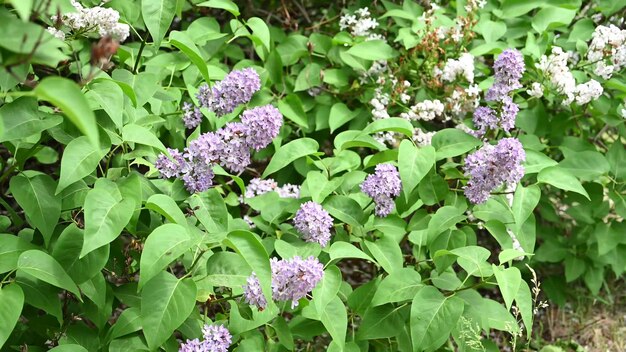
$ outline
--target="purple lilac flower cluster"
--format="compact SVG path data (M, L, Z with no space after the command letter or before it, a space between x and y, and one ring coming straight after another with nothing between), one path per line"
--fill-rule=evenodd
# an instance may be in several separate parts
M190 102L184 102L183 105L183 122L186 128L191 129L197 127L202 121L203 116L199 108L195 107Z
M519 106L513 102L512 98L508 96L504 96L501 100L500 114L497 114L495 110L489 107L477 107L473 114L473 122L477 130L472 133L477 137L483 137L489 129L495 130L499 127L508 132L514 128L516 117L519 111Z
M330 239L331 235L330 231L333 225L333 220L329 213L319 204L312 201L301 204L301 206L294 218L294 226L299 233L302 234L303 239L308 242L314 242L318 243L323 247L325 247Z
M312 291L323 277L323 266L318 259L312 256L305 260L298 256L295 256L289 260L273 258L270 261L272 273L272 299L278 301L286 301L291 300L291 307L294 308L298 305L298 301ZM244 293L244 299L248 304L255 305L260 309L265 309L267 302L262 293L258 279L254 272L247 280L247 285L243 285Z
M283 121L282 116L278 110L269 105L263 107L250 110L248 116L257 116L256 111L269 111L273 113L262 115L268 120L261 122L256 118L249 118L242 122L231 122L217 131L204 133L190 143L183 153L172 149L168 149L171 159L163 154L158 156L155 166L163 178L177 177L181 178L190 192L200 192L209 188L212 184L213 175L212 167L218 164L233 172L240 173L251 163L250 148L260 149L268 145L277 135Z
M466 157L464 170L466 176L471 177L465 189L465 195L473 204L480 204L487 201L492 191L504 184L509 184L518 183L524 175L524 169L521 164L525 159L525 152L520 142L515 138L503 138L495 145L486 144L482 148Z
M238 106L246 103L250 101L254 93L260 89L261 85L260 78L256 71L252 68L243 68L245 69L231 71L222 81L216 82L211 89L206 83L200 87L197 94L197 98L201 106L205 107L214 112L218 116L222 116L232 112Z
M477 137L481 138L486 134L487 130L501 128L507 133L514 128L519 107L508 94L514 90L522 87L520 80L525 70L525 65L523 60L523 56L517 49L508 49L503 51L494 63L495 77L495 81L493 85L486 93L485 98L488 101L497 101L499 105L498 108L499 114L495 110L489 107L479 107L474 111L473 118L474 125L478 129L472 133Z
M396 167L388 163L378 164L375 169L375 173L368 176L361 185L361 190L375 201L375 213L377 216L384 217L390 214L395 208L394 198L400 194L401 188L401 181Z
M203 338L202 342L198 339L188 340L184 343L180 345L179 352L227 352L232 342L232 337L228 329L221 325L206 325L202 328Z
M506 96L513 90L521 88L522 86L519 81L521 78L525 70L525 66L522 53L515 49L507 49L500 54L494 64L495 77L495 81L492 87L488 91L485 98L489 101L494 101L499 100Z

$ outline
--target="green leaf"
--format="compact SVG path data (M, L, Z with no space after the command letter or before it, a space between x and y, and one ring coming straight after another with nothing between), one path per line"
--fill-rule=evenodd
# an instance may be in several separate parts
M188 200L189 204L194 210L195 215L204 227L207 232L212 233L223 233L228 231L228 213L225 202L220 194L216 189L212 188L205 192L192 195Z
M268 302L272 302L271 285L271 271L269 258L268 254L260 240L256 235L248 231L243 231L240 230L229 233L225 243L232 248L245 260L255 273L258 278L265 297Z
M352 111L343 103L335 103L331 108L329 117L329 121L328 121L331 133L332 133L342 126L356 117L358 113L358 110Z
M479 22L479 32L483 37L486 43L490 43L495 42L499 39L506 33L507 27L505 23L501 21L497 22L491 21L485 21Z
M182 279L178 279L173 275L167 272L163 271L146 284L141 294L141 320L144 334L147 343L151 350L155 350L171 337L174 331L189 317L195 306L196 291L197 291L194 281L190 278Z
M137 307L131 307L124 310L111 328L107 334L107 340L109 341L119 337L124 336L137 331L141 330L141 310Z
M297 95L293 94L289 94L283 99L279 100L277 105L279 110L284 116L298 125L304 128L308 128L308 119L303 107L302 103L300 99Z
M380 60L387 60L393 58L397 54L392 47L388 45L385 41L381 40L367 40L369 41L364 41L355 45L349 49L348 49L347 53L357 58L373 61Z
M76 344L65 344L53 348L48 351L57 352L88 352L88 350L84 347L80 345Z
M438 209L431 219L428 225L428 238L433 239L442 232L457 224L459 222L467 218L463 214L463 210L453 206L445 206Z
M206 82L210 82L210 79L207 65L200 51L191 38L185 32L175 31L171 31L169 38L170 43L182 51L198 69Z
M432 168L435 164L435 150L432 146L428 146L420 148L416 148L409 140L403 140L399 146L398 163L400 176L402 183L402 187L405 197L408 199L411 193Z
M15 282L21 287L24 293L26 304L44 311L51 316L55 317L61 325L63 321L63 316L61 302L58 297L60 290L55 287L35 278L31 275L24 272L18 271L16 274L16 278Z
M334 343L338 344L340 347L342 351L345 344L346 333L347 327L347 312L344 304L339 297L335 296L328 304L323 312L321 312L321 321L324 326L332 338Z
M97 101L101 108L107 113L118 129L122 129L123 124L124 93L119 83L109 79L101 79L90 84L90 89L86 94L86 96L90 97L94 100Z
M154 194L146 201L145 208L152 210L162 215L169 221L173 223L181 225L187 227L187 219L175 201L169 196L162 194Z
M463 311L464 305L463 300L454 296L446 297L434 287L427 286L418 291L412 302L410 317L410 325L412 342L414 351L433 351L440 347L448 340L450 333L455 326Z
M467 246L465 247L457 248L450 251L450 253L458 256L457 262L469 275L478 276L483 278L491 276L493 274L491 266L488 264L487 260L491 253L489 250L483 247L475 246Z
M328 197L323 204L324 208L334 217L354 227L360 227L364 219L364 214L359 204L353 199L347 196L339 195L333 195Z
M140 267L140 277L138 287L139 290L162 270L192 247L191 246L191 240L185 227L177 224L165 224L156 228L146 239L143 250L141 254Z
M392 274L397 272L402 269L404 260L399 244L395 240L392 236L385 236L378 239L374 242L366 240L363 242L365 246L371 253L376 260L376 261L387 273Z
M156 135L146 128L135 124L129 124L123 127L122 135L124 142L132 142L147 145L155 148L162 152L166 153L166 148L160 140L156 136Z
M225 251L215 253L209 257L206 264L207 272L206 280L210 285L215 286L237 287L240 288L245 285L251 269L243 257L235 253Z
M141 0L141 13L145 24L153 40L155 47L158 48L162 41L174 18L176 9L176 0Z
M61 171L58 185L55 193L58 194L70 185L80 180L89 175L96 169L100 162L106 155L109 151L109 147L100 147L96 149L86 136L81 136L71 141L66 147L61 158Z
M335 265L327 267L324 271L324 275L322 279L312 291L313 298L312 302L315 306L317 312L324 312L329 303L336 297L342 283L342 276L340 271Z
M61 213L61 198L55 196L54 191L56 184L49 175L37 174L29 178L24 174L19 174L11 178L9 188L15 199L20 206L24 211L28 221L41 232L44 238L46 245L48 244Z
M18 284L11 284L0 288L0 349L8 339L12 332L21 314L24 302L24 293Z
M397 337L400 331L404 330L405 317L402 313L405 309L408 310L408 307L395 307L390 304L386 304L388 305L372 307L368 309L360 322L356 336L357 340L378 339Z
M449 128L438 131L433 137L431 145L435 148L437 160L443 159L460 155L465 153L482 144L480 140L459 129L453 128Z
M269 175L280 170L299 158L316 153L319 147L318 143L314 139L308 138L301 138L290 142L280 147L271 159L267 167L264 171L262 177L264 178Z
M84 202L85 236L83 247L80 256L82 258L90 252L111 242L116 239L124 228L129 222L133 214L135 204L133 200L127 198L119 200L108 191L102 188L96 187L88 192Z
M10 0L7 2L11 3L11 4L19 15L23 22L28 22L30 17L33 5L33 0ZM0 347L2 347L2 343L0 343Z
M109 258L109 246L104 246L87 254L84 258L79 259L84 240L84 230L78 228L76 224L72 223L66 227L55 242L51 255L55 258L73 280L76 284L81 284L89 280L101 271L106 264Z
M590 198L588 194L576 177L566 170L558 166L551 166L540 171L537 177L537 181L540 183L546 183L563 190L575 192L584 196L590 200Z
M511 306L515 297L516 297L519 290L522 279L521 276L521 272L516 267L504 268L492 264L492 268L498 284L501 293L506 305L507 309L511 309Z
M557 28L561 26L568 25L573 20L577 13L577 9L568 9L560 7L545 7L536 13L532 18L532 27L540 34L549 29Z
M59 116L50 114L45 114L38 112L37 100L31 97L21 97L11 102L0 107L0 119L4 128L4 133L0 133L0 142L11 141L17 140L31 136L46 130L63 122L63 118ZM40 115L45 117L42 120Z
M376 120L371 123L363 129L363 134L375 134L373 133L388 131L401 133L408 137L412 136L414 127L412 125L408 120L401 118L396 118L393 117L389 118Z
M537 173L544 169L548 167L557 165L558 163L544 154L533 150L526 150L526 159L523 165L525 170L525 174Z
M532 336L533 318L533 300L531 295L531 291L527 283L523 280L521 280L519 290L515 298L516 305L520 311L525 328L527 337L529 338Z
M34 245L17 236L9 234L0 234L0 273L5 273L16 269L19 256L22 252L32 249L38 248Z
M402 268L394 273L389 275L383 279L376 291L370 305L374 307L389 303L401 302L407 300L411 300L423 285L421 282L421 277L418 272L411 268Z
M347 258L357 258L367 260L371 262L375 262L372 258L362 251L350 243L341 241L339 242L334 242L329 249L329 254L332 263L336 260Z
M265 48L269 51L271 47L271 38L270 31L265 21L260 18L256 17L250 17L245 23L251 28L253 33L262 43Z
M541 192L537 185L532 185L528 187L524 187L520 184L518 186L514 195L512 210L516 226L519 229L532 213L540 200Z
M197 4L197 6L214 8L223 9L231 13L233 16L238 17L240 14L238 6L233 2L230 0L210 0Z
M604 174L608 173L611 168L606 158L601 153L594 151L583 151L579 152L575 152L567 155L564 160L559 163L559 167L568 171L579 179L588 181L593 180Z
M99 147L99 141L98 126L96 122L95 116L82 92L74 82L68 79L56 76L48 76L41 81L37 86L34 91L38 98L49 102L60 108L68 118L91 142L93 146Z
M43 251L37 250L29 250L22 253L18 260L17 270L33 276L38 279L60 288L64 289L71 292L76 295L77 298L82 301L79 289L62 267L55 259Z

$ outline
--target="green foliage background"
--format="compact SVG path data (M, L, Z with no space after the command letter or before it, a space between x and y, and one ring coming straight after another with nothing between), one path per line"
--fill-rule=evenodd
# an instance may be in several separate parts
M483 142L445 122L419 126L436 132L431 146L418 147L411 139L416 125L399 117L400 105L390 119L372 121L369 102L379 84L358 79L376 60L388 60L395 74L411 82L411 93L423 99L443 98L445 87L434 89L426 83L434 66L467 51L476 56L476 80L483 91L492 83L492 61L503 49L518 48L524 55L527 71L522 82L526 88L542 79L534 64L555 45L584 55L595 27L593 14L603 23L625 16L624 0L577 1L492 0L472 17L471 38L462 45L441 44L442 52L436 55L422 47L425 5L414 1L340 4L317 1L291 3L288 11L279 1L235 2L227 0L112 0L103 5L119 11L122 22L131 25L131 36L109 57L93 62L102 46L96 36L77 32L60 41L45 30L54 14L72 10L66 0L5 0L0 8L0 140L2 144L0 166L0 349L5 350L105 351L177 350L180 341L200 337L203 323L222 323L234 334L232 351L291 350L374 351L499 350L489 331L506 331L514 347L523 348L532 340L538 297L534 268L541 273L542 288L553 303L562 304L568 299L567 285L580 280L594 296L626 270L626 228L624 120L620 115L626 93L626 80L623 71L604 81L582 64L572 71L578 80L596 77L604 87L604 95L585 106L561 106L558 95L548 90L543 98L531 98L522 90L515 94L521 109L514 132L527 150L526 175L514 192L512 206L501 193L481 205L471 205L463 195L462 159ZM180 150L201 133L215 130L238 116L236 112L220 119L206 109L201 126L186 132L181 120L181 102L193 100L201 82L221 80L230 70L254 66L263 84L248 106L275 104L286 118L280 134L268 148L254 154L251 170L235 176L217 168L216 187L198 194L188 194L180 180L159 179L153 161L168 147ZM324 280L295 310L275 304L260 312L241 301L242 285L253 270L268 293L270 289L270 257L317 256L325 266ZM360 191L359 184L379 162L396 162L404 186L393 213L385 218L374 217L371 200ZM292 225L291 218L305 199L320 203L335 219L332 244L324 248L302 241ZM387 40L366 41L339 30L339 16L368 4ZM272 177L280 183L302 184L300 199L281 198L274 192L239 202L252 177ZM467 16L464 0L441 3L437 26L453 26L456 16ZM379 132L394 132L407 137L390 147L372 137ZM524 252L515 249L507 230L514 232ZM85 7L98 6L98 1L84 0ZM254 230L242 219L250 215Z

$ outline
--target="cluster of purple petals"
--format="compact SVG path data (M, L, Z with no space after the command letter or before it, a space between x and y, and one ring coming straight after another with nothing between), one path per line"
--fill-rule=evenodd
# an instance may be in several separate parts
M499 116L491 107L477 107L473 114L473 122L477 130L473 132L475 136L480 137L484 136L488 129L494 130L501 127L504 131L508 132L515 127L515 121L520 107L515 103L514 103L512 98L508 96L504 96L501 100L501 107Z
M465 195L473 204L480 204L486 202L490 196L491 192L505 183L510 184L519 182L524 174L524 169L521 164L525 159L525 152L520 142L515 138L503 138L495 145L486 144L482 148L466 157L464 170L466 175L470 178L465 189Z
M183 105L183 122L186 128L191 129L197 127L202 121L203 116L199 108L195 107L190 102L184 102Z
M272 299L278 301L287 301L291 300L291 307L294 308L298 305L298 301L312 291L323 277L323 266L316 258L312 256L305 260L295 255L293 258L288 260L282 259L272 258L270 262L272 273ZM262 294L258 280L254 272L248 279L247 283L244 287L244 297L245 301L256 306L261 309L265 308L267 303Z
M232 342L232 337L228 329L221 325L205 325L202 329L204 339L201 341L198 339L188 340L184 343L180 345L179 352L227 352L229 347Z
M299 233L302 234L303 239L308 242L314 242L318 243L323 247L325 247L330 239L331 235L331 229L333 225L333 220L329 213L323 209L321 205L311 201L301 204L301 206L294 218L294 226Z
M242 172L251 162L251 148L258 149L266 147L278 133L283 121L279 111L271 106L271 105L261 107L262 111L269 111L270 107L276 110L277 116L273 114L273 119L266 127L271 131L263 131L262 123L255 119L248 119L243 122L230 122L217 131L204 133L190 143L183 153L169 148L170 158L163 154L158 156L155 166L159 171L161 176L165 178L177 177L183 180L187 189L191 192L201 192L212 186L213 174L212 167L218 164L231 171L237 173Z
M269 145L274 138L278 135L283 122L282 115L278 109L271 105L266 105L243 111L241 119L242 123L247 127L248 131L246 140L248 144L257 151Z
M216 82L211 89L206 83L200 87L197 96L201 106L215 112L216 116L222 116L232 112L238 106L246 103L250 101L254 93L260 89L261 85L259 76L253 68L243 68L245 69L231 71L222 81Z
M242 172L250 163L250 147L246 141L246 126L241 123L235 122L231 122L216 132L222 142L219 161L220 165L236 173Z
M401 190L401 181L396 167L388 163L378 164L375 169L375 173L368 176L361 185L361 190L375 201L375 213L377 216L384 217L390 214L395 209L395 204L393 199L399 195Z
M495 77L495 81L492 87L488 91L485 98L489 101L499 100L508 95L512 91L521 87L520 80L525 70L525 66L522 53L515 49L507 49L500 54L494 64Z

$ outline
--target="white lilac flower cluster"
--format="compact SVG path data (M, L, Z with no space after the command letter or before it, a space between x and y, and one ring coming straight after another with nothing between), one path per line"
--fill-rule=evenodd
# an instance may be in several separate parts
M443 81L448 82L452 82L456 81L458 77L463 77L467 82L472 83L474 82L474 56L469 53L462 53L458 60L452 59L448 59L444 65L443 69L435 68L434 76L440 76Z
M372 18L368 8L367 7L356 10L353 14L346 14L341 16L339 24L341 30L347 30L354 36L359 36L366 37L366 40L385 39L382 35L374 33L371 31L377 28L379 24L377 20Z
M300 186L290 184L286 184L282 186L278 186L278 183L274 180L270 178L266 179L254 178L249 181L249 183L246 188L245 198L250 198L258 196L273 191L278 193L279 197L284 198L299 198L300 194ZM244 197L240 197L240 202L244 202Z
M400 114L400 117L404 118L408 120L413 120L430 121L442 115L444 111L444 105L437 99L433 100L425 100L421 102L416 103L415 105L411 106L409 111Z
M480 90L477 84L474 84L474 56L468 53L464 53L457 59L448 59L442 69L438 67L434 69L434 76L447 83L457 83L457 86L455 86L446 98L446 106L450 113L454 115L462 115L471 111L479 105ZM467 88L458 84L465 82L469 84Z
M549 56L543 55L536 66L548 79L558 93L564 95L563 105L569 105L575 101L578 105L584 105L597 98L603 94L603 88L600 83L592 79L585 83L577 85L575 79L568 66L568 60L570 55L561 48L554 46ZM533 86L532 94L539 95L539 87Z
M471 13L483 8L486 5L487 1L485 0L468 0L465 6L465 8L466 12Z
M91 8L85 8L77 0L70 0L71 5L75 8L76 12L65 13L59 18L57 15L51 17L54 22L60 21L72 30L76 32L80 31L86 33L97 32L100 37L111 37L123 43L129 35L130 29L129 24L119 23L120 17L119 12L113 9L99 6ZM62 40L65 40L65 33L57 29L49 26L48 31L56 37Z
M601 25L595 28L587 54L587 60L595 63L594 73L606 79L611 78L612 74L617 71L626 66L626 30L623 30L612 24L607 27Z
M431 132L425 131L420 128L415 128L413 134L412 138L415 143L419 146L427 146L432 144L432 139L436 132Z

